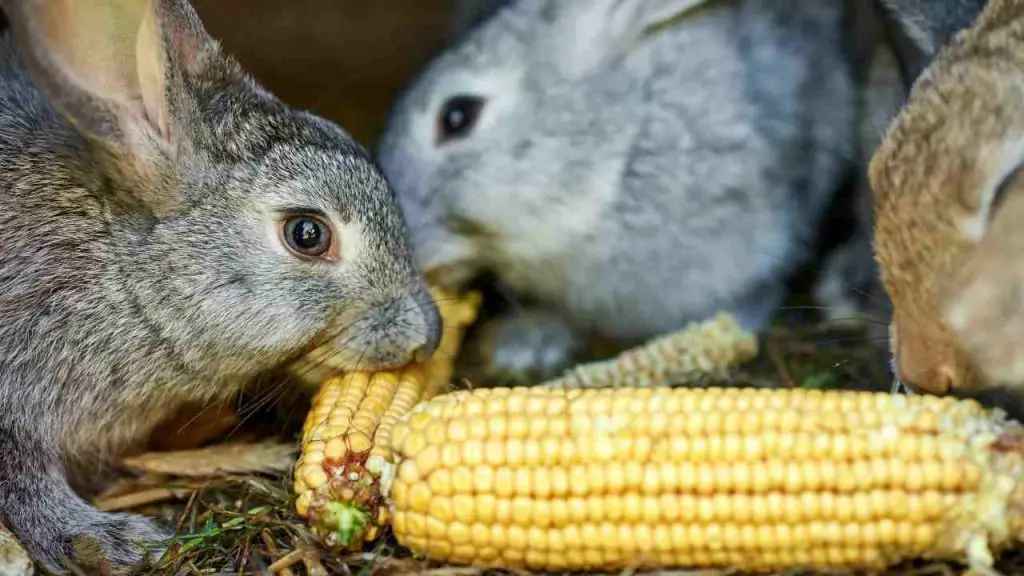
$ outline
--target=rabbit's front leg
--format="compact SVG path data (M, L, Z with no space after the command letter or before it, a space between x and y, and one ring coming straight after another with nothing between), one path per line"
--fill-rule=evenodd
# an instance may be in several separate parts
M578 334L560 317L552 312L540 309L519 309L493 319L483 324L480 329L477 350L483 378L490 384L521 385L535 384L560 375L579 361L584 350L584 339Z
M858 325L868 321L870 337L883 340L886 336L886 323L891 313L889 301L881 286L873 256L870 235L859 233L834 250L826 259L820 276L814 287L814 298L817 305L821 307L824 317L831 322Z
M101 512L87 503L70 487L62 459L49 447L33 441L30 431L13 430L0 428L0 513L5 524L42 568L53 574L69 573L68 561L90 573L122 574L129 573L160 557L171 534L158 526L153 520L133 514Z

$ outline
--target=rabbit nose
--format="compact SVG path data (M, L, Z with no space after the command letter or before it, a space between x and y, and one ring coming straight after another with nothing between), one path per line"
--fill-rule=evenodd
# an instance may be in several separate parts
M957 372L951 362L941 361L925 361L908 354L904 354L901 346L898 364L898 376L906 384L917 390L937 395L944 395L959 387Z
M910 382L916 389L922 390L935 395L944 395L960 387L955 371L949 364L943 364L934 367L925 372L922 377Z
M938 395L944 395L960 386L954 350L949 346L939 344L930 339L921 338L902 329L897 340L896 353L898 376L903 382L916 390Z
M439 346L443 328L443 322L437 304L426 289L416 291L413 295L413 300L423 316L423 327L425 341L412 352L413 362L422 363L430 359Z

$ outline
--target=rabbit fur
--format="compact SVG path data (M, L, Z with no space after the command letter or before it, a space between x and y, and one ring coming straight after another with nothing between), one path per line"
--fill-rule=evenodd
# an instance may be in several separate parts
M786 281L809 261L823 216L841 183L856 169L858 100L855 72L844 48L844 1L676 0L516 0L508 4L431 63L398 99L380 146L380 164L394 187L410 225L419 265L440 282L460 283L482 271L493 273L527 305L552 313L571 333L631 344L725 309L734 313L745 328L763 330L786 296ZM552 355L523 342L564 342L566 351L578 349L568 339L531 337L519 326L506 332L520 337L497 343L495 362L518 366ZM484 100L471 131L456 138L439 138L439 116L451 99L465 94ZM865 238L853 252L853 272L873 266L869 241ZM532 322L564 334L553 322ZM572 362L551 363L554 372Z
M330 368L379 368L399 365L433 351L440 333L439 314L414 263L403 218L386 181L365 153L339 126L288 107L258 85L208 36L187 0L83 2L69 0L0 0L10 26L0 38L0 479L0 518L47 571L65 573L67 557L90 573L130 571L159 554L168 530L139 515L98 512L84 497L123 452L137 446L149 430L181 404L227 397L265 373L314 351L328 350ZM279 223L291 213L314 213L332 229L341 255L335 260L300 258L288 251L278 231Z
M898 117L869 165L876 204L875 249L886 290L892 298L894 313L890 329L894 369L905 384L934 393L985 391L1004 387L1019 391L1024 383L1024 313L1019 293L1024 270L1019 261L1024 238L1020 231L1024 190L1019 168L1024 160L1024 96L1019 89L1024 76L1024 1L995 0L976 4L975 22L944 19L953 11L941 5L964 7L965 2L934 2L923 29L936 31L910 57L930 57ZM903 14L904 4L893 0L891 9L896 18Z

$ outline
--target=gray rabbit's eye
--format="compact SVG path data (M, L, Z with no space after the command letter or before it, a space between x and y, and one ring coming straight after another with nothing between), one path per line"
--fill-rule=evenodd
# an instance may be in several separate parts
M288 250L300 257L332 261L338 258L336 242L330 226L325 220L317 216L306 214L289 216L280 223L281 238Z
M450 98L445 102L437 119L437 144L442 144L450 140L467 136L472 130L477 121L485 103L484 99L476 96L464 95L459 95Z

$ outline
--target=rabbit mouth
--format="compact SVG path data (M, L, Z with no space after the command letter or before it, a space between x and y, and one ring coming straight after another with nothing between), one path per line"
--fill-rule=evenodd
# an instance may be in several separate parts
M338 338L319 345L290 364L287 369L303 382L310 385L316 385L327 379L345 372L380 370L396 368L408 362L408 355L399 350L397 346L387 346L363 353L341 346ZM342 336L340 340L345 340L350 338Z
M360 371L375 371L396 369L433 353L439 343L442 327L438 308L428 291L413 289L384 300L368 308L353 322L343 321L346 329L322 336L314 341L307 352L289 365L291 371L304 381L321 381L341 372Z
M289 372L307 386L314 387L337 374L339 370L322 361L323 353L319 351L326 347L316 348L313 352L307 354L292 362L288 367Z

